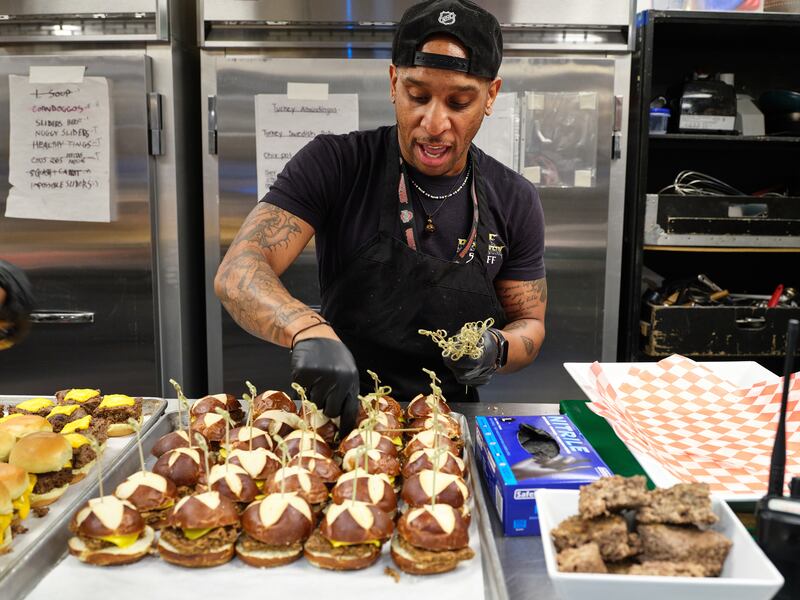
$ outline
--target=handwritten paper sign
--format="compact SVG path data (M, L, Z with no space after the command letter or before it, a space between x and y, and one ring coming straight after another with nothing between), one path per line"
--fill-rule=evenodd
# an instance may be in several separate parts
M281 94L261 94L255 96L255 116L258 186L258 199L262 198L283 168L295 154L318 134L341 134L350 132L358 129L358 94L330 94L327 100L291 100Z
M111 218L110 183L110 101L108 82L104 77L85 77L81 83L31 83L27 76L9 75L10 113L9 191L5 217L75 221L109 222Z
M518 169L519 121L517 98L516 93L500 93L497 97L493 106L493 114L485 118L473 142L482 150L506 166L516 171Z

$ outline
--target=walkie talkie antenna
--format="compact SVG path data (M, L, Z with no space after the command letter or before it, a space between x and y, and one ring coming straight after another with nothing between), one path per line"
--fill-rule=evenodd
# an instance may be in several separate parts
M785 476L786 452L786 444L785 425L789 391L791 387L791 376L798 339L798 332L800 328L800 321L791 318L788 323L786 354L783 375L784 375L781 405L774 446L771 458L768 495L775 496L783 496Z

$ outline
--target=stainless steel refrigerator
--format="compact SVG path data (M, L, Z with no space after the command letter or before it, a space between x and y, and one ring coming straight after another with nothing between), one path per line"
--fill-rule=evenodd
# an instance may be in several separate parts
M620 153L625 146L634 2L622 0L599 3L592 0L480 1L495 14L503 27L505 57L500 71L513 125L513 140L507 143L509 165L538 184L546 219L546 262L549 291L546 341L535 363L518 374L496 377L480 394L487 401L549 402L581 395L561 365L566 361L615 360L616 350L625 166ZM201 93L203 104L203 158L209 387L214 390L241 392L245 378L261 387L288 389L289 352L249 336L232 321L215 297L212 278L243 219L259 199L255 97L261 94L287 94L287 83L325 84L331 94L358 94L358 125L361 130L394 123L394 112L389 100L388 75L394 26L412 1L383 2L311 0L232 1L206 0L200 5ZM320 305L316 263L312 242L282 278L289 291L312 307Z
M24 268L34 285L37 304L30 335L24 342L0 354L0 389L4 393L49 393L68 387L99 387L105 392L157 395L172 389L167 382L171 376L183 382L191 393L205 389L205 361L202 280L202 233L199 138L199 106L196 99L199 71L195 4L174 0L122 0L115 2L92 0L0 0L0 256ZM9 217L9 154L31 142L10 132L12 120L21 118L10 109L10 82L15 76L33 82L32 67L81 68L86 77L104 81L108 89L108 117L110 133L109 190L114 213L106 223L55 219L47 210L35 218ZM46 202L44 192L25 198L26 203Z

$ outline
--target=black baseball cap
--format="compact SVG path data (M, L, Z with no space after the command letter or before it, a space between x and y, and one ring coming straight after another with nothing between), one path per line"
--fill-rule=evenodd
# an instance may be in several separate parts
M403 14L394 37L392 57L393 63L398 67L422 66L454 70L489 79L496 78L502 59L503 42L499 23L492 14L469 0L430 0L413 6ZM455 37L468 49L469 58L465 59L444 55L421 52L419 47L434 34L446 34Z

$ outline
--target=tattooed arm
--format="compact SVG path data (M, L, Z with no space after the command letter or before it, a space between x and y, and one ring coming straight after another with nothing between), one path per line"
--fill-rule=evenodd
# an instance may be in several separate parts
M547 301L547 285L546 278L528 281L507 280L495 281L495 290L508 318L508 323L502 331L509 344L508 362L501 372L508 373L521 369L531 363L538 354L545 337L545 327L544 323Z
M303 220L284 210L268 203L260 202L247 217L220 265L214 281L216 294L235 321L252 335L285 347L289 347L294 333L320 320L319 316L305 304L291 296L278 278L297 257L314 234L313 228ZM331 327L320 325L298 335L297 340L312 336L338 339Z

